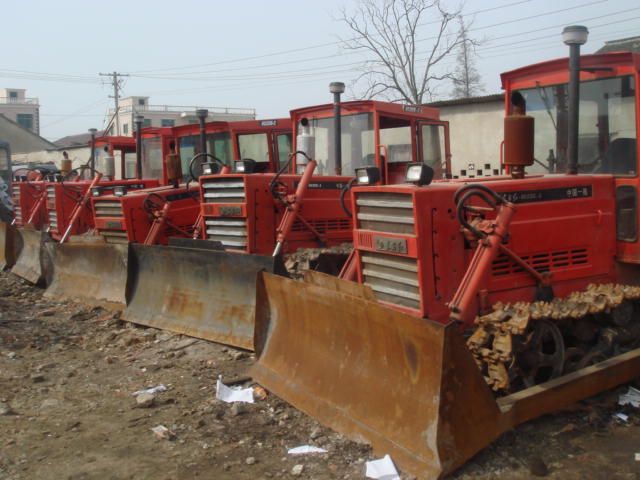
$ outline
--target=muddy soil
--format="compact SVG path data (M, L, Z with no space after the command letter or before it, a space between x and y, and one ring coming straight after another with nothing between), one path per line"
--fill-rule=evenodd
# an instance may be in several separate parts
M224 382L242 379L254 359L251 353L200 340L124 323L117 313L72 302L53 302L42 298L42 289L30 286L11 274L0 272L0 480L36 479L99 480L134 479L177 480L198 478L250 480L269 479L364 479L364 461L376 458L368 445L355 443L328 429L271 394L253 404L228 404L215 399L216 378L221 375ZM471 460L450 478L471 480L547 478L552 479L640 479L640 462L634 459L640 451L640 410L616 405L618 395L628 389L627 385L557 413L529 422L506 434ZM133 392L163 384L168 390L156 393L149 405L139 405ZM316 445L329 451L325 454L288 456L287 449L302 445ZM165 426L165 435L156 435L151 428ZM627 414L627 422L614 416L617 412ZM239 384L253 386L249 379Z

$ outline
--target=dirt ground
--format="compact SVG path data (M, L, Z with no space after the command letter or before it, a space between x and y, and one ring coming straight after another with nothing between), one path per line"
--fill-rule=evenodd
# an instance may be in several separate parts
M216 380L220 374L225 382L243 377L254 358L249 352L148 328L142 328L120 321L119 314L73 302L53 302L43 298L42 291L7 273L0 273L0 480L35 479L100 480L133 479L176 480L199 478L249 480L272 479L364 479L364 461L376 458L367 445L354 443L322 426L272 394L253 404L228 404L215 399ZM640 451L640 409L617 406L618 395L628 389L627 385L557 413L527 423L499 438L450 478L462 480L525 479L529 478L614 480L621 479L640 479L640 462L634 459ZM163 384L168 390L156 393L151 405L139 406L132 392ZM288 448L309 444L326 448L327 454L287 455ZM167 438L159 438L151 429L160 425L168 428ZM618 413L629 415L626 422L613 416Z

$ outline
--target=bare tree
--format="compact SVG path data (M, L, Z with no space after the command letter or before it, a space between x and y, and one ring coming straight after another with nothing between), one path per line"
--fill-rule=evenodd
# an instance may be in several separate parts
M463 22L459 8L452 11L447 10L440 0L359 0L354 12L348 13L343 7L340 18L356 35L352 38L342 40L344 48L366 54L361 73L354 83L366 82L364 97L371 98L380 96L391 101L401 101L417 104L432 100L437 87L441 81L452 77L452 73L443 68L441 62L465 41L458 28L454 28L456 19Z
M475 48L477 42L468 38L467 31L467 27L461 19L459 29L462 41L458 47L457 64L455 71L452 77L453 86L453 90L451 94L454 98L468 98L480 94L484 89L481 81L481 77L476 68L474 60Z

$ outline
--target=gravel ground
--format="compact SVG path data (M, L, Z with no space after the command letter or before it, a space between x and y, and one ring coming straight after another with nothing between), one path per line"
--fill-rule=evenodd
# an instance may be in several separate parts
M364 479L364 461L376 458L368 445L355 443L326 428L273 395L252 404L228 404L215 399L216 379L221 375L224 383L242 379L254 359L252 353L150 328L141 328L119 320L119 313L72 302L53 302L42 298L42 291L5 272L0 273L0 480L35 479L139 479L172 480L199 478L232 479ZM622 387L525 424L494 442L451 477L457 479L524 479L542 476L551 479L640 479L640 462L633 457L640 452L640 409L617 406L617 397L629 387ZM287 455L288 448L309 444L325 448L329 453L298 456ZM133 392L162 384L168 388L147 398L134 397ZM629 415L626 422L614 417L617 412ZM163 426L163 433L155 434L152 428ZM239 384L254 387L250 379Z

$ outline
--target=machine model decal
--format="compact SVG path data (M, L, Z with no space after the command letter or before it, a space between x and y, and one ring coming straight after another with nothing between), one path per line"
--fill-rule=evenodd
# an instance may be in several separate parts
M218 209L218 214L221 216L241 216L242 214L242 207L238 206L219 206Z
M376 250L395 253L400 253L407 254L407 243L406 239L380 236L374 236L374 247Z
M346 186L347 182L311 182L308 186L309 189L314 190L341 190ZM294 182L294 188L297 188L299 182Z
M189 198L193 198L193 196L191 192L181 192L183 193L179 193L168 195L165 197L166 201L170 202Z
M504 192L500 192L501 196L511 203L525 203L562 200L581 198L587 198L592 196L592 185L581 185L581 186L522 191Z

